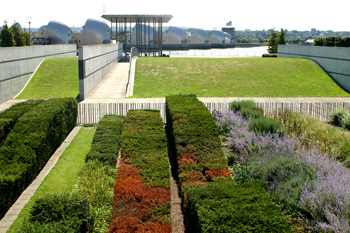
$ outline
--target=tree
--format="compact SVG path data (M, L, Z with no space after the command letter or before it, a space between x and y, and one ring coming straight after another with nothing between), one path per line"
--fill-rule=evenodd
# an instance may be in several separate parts
M278 36L277 44L286 44L286 33L287 29L285 29L281 28L281 30Z
M276 32L274 28L270 30L270 37L267 43L266 44L268 47L268 52L271 53L277 53L277 48L278 44L286 44L286 31L288 30L281 28L280 32L277 31Z
M1 47L11 47L15 46L15 44L14 35L12 31L8 26L6 21L4 21L3 29L2 30L0 35L1 39Z
M11 27L10 29L11 29L13 33L16 46L24 46L26 45L26 41L24 33L20 27L18 23L15 22Z
M270 37L267 43L266 44L268 47L268 52L271 53L277 53L277 46L278 32L275 31L274 28L270 30Z

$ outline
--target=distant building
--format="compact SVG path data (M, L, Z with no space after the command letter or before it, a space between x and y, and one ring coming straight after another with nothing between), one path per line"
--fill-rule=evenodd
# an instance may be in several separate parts
M307 39L304 43L304 45L309 46L314 46L314 39Z
M245 29L244 31L248 32L252 31L250 29Z
M312 28L311 31L311 33L316 33L317 31L317 29L316 28Z

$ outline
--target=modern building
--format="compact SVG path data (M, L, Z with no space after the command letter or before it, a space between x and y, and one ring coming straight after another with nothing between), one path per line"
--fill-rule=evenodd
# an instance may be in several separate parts
M123 50L125 54L129 51L132 46L138 48L139 54L146 54L156 56L162 56L163 46L163 40L162 35L163 27L163 23L167 23L174 17L171 15L117 15L110 14L108 15L102 15L102 18L108 20L111 24L110 28L113 28L114 23L116 25L116 29L118 33L122 32L122 37L117 40L124 44ZM131 33L129 38L127 32L127 31L131 32L134 24L147 25L139 27L141 29L135 31L135 34ZM153 38L151 35L146 33L147 29L151 30L151 26L153 29ZM142 31L142 27L148 28ZM135 42L135 44L132 43Z
M94 19L87 19L80 36L77 40L78 47L80 47L86 45L109 44L110 44L111 30L107 24L102 21L101 21Z
M50 44L72 44L72 32L70 28L66 25L58 21L50 21L46 28L46 30L44 36L48 38L50 38Z

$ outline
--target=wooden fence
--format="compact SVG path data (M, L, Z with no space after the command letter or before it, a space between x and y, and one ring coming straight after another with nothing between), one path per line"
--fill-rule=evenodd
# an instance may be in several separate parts
M98 123L101 118L105 115L126 115L129 110L134 109L159 109L164 123L165 121L166 123L165 102L161 103L156 103L80 103L78 106L78 113L77 124L80 125L86 123ZM350 109L350 102L257 102L257 105L262 107L264 111L264 115L267 116L275 115L283 111L300 112L311 116L322 121L328 121L331 111L336 108L341 108ZM230 102L222 102L218 103L208 102L204 102L205 105L212 114L215 111L221 112L229 109Z

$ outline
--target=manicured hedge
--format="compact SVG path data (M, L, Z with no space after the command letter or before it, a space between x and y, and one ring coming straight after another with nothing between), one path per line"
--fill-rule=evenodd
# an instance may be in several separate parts
M221 142L219 138L218 128L212 116L205 106L194 95L178 96L170 96L166 98L167 124L168 136L171 141L172 147L176 152L176 159L178 166L179 179L181 183L181 192L184 202L186 231L193 232L289 232L290 230L285 217L276 205L272 202L264 189L256 184L250 183L238 185L231 179L226 160L221 149Z
M65 193L59 194L61 195L51 194L37 200L30 211L29 221L26 221L22 227L21 232L35 233L44 232L78 232L82 233L93 232L93 219L91 216L89 202L86 197L73 194L71 195Z
M71 98L65 98L61 99L51 99L44 101L22 116L19 120L8 136L4 144L0 150L0 217L2 217L23 191L35 178L51 156L76 125L77 111L77 103L75 99Z
M8 109L0 113L0 147L2 146L8 135L15 125L20 117L27 112L40 103L44 101L45 100L30 100L16 104L12 106Z
M187 226L187 232L291 232L289 227L282 212L271 200L264 188L251 182L238 185L231 181L217 181L209 183L206 185L199 185L193 186L187 194L187 205L186 218L188 223Z
M219 137L218 128L212 116L203 103L198 100L195 95L180 95L178 96L168 96L166 99L167 125L168 134L170 138L170 142L172 146L176 151L176 159L178 166L178 170L180 182L190 183L195 182L206 182L221 176L230 176L226 160L221 149L221 142Z
M95 159L108 165L112 166L116 166L117 155L119 148L121 131L126 117L124 116L109 115L105 115L100 121L95 133L90 152L86 155L86 161L93 160Z
M170 189L170 177L168 155L166 138L162 120L158 110L133 110L129 111L122 131L121 148L121 153L122 157L119 162L118 173L115 185L113 205L113 215L110 228L110 232L171 232Z

